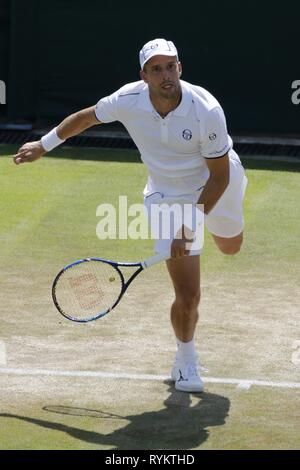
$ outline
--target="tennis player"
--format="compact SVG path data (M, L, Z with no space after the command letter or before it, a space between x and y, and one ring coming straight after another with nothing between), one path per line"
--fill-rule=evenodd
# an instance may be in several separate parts
M67 117L56 127L38 141L24 144L13 158L16 164L35 161L68 139L97 124L120 121L126 128L140 151L141 158L148 168L148 179L144 192L145 204L148 209L151 204L168 200L187 200L204 205L205 224L221 252L230 255L236 254L242 246L244 225L242 204L247 180L239 158L232 146L232 141L227 132L225 116L219 102L206 90L181 80L182 68L175 45L164 39L155 39L144 45L140 52L140 81L127 84L109 96L103 98L94 106L82 110ZM171 239L160 239L156 241L156 252L171 250L171 258L166 262L174 287L175 299L171 307L171 321L175 334L178 348L171 373L176 389L189 392L202 392L203 382L200 375L194 338L198 315L198 307L200 299L200 251L192 247L188 251L186 232L182 230L182 236Z

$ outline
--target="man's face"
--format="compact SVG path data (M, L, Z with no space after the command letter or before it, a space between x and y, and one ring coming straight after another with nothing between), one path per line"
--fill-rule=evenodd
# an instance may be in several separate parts
M151 58L146 64L144 68L140 73L141 79L145 81L148 84L150 93L154 94L158 97L166 99L172 99L177 97L180 92L180 77L182 69L181 63L177 61L176 56L172 57L158 55Z

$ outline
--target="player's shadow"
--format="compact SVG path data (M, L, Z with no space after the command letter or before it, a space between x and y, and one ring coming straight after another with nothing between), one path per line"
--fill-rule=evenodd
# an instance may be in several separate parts
M207 439L209 435L209 427L224 425L230 409L230 402L228 398L220 395L210 393L194 394L193 405L191 395L187 393L176 391L173 385L169 389L171 393L164 403L165 407L159 410L124 416L120 416L107 412L82 408L59 406L47 406L43 408L47 412L96 418L120 420L117 429L108 434L83 429L56 422L11 414L1 413L0 417L7 417L16 418L45 428L63 432L76 439L96 445L111 447L122 450L162 450L166 449L181 450L199 448ZM105 429L102 422L101 430Z

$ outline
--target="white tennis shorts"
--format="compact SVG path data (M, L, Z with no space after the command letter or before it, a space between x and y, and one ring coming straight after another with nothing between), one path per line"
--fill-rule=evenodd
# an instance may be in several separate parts
M209 214L205 216L204 224L210 233L220 237L229 238L239 235L244 230L243 201L247 184L247 178L243 167L239 161L235 160L230 160L230 180L228 185L223 194ZM153 225L151 218L151 206L164 203L171 204L182 204L191 203L195 206L203 189L203 187L193 193L169 197L161 192L157 191L148 195L143 199L151 229ZM175 235L171 234L169 238L163 237L155 239L155 252L160 253L169 251ZM190 255L200 254L203 248L199 249L199 243L190 246ZM157 227L154 231L157 232Z

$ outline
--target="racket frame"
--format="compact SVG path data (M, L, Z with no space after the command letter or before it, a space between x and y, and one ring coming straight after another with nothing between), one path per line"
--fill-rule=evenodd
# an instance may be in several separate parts
M54 280L52 286L52 298L55 306L61 315L70 320L80 323L87 323L100 318L108 314L120 301L129 286L140 272L170 257L170 253L163 253L152 256L141 262L120 262L94 257L81 259L67 265L59 271ZM121 290L119 295L111 307L105 311L100 312L95 315L82 319L66 314L60 306L56 297L56 286L62 274L73 267L80 264L93 261L91 262L100 262L108 264L114 268L118 274L121 280ZM138 268L126 281L122 272L118 267L136 267Z
M109 313L120 301L127 289L131 283L140 272L145 269L141 262L133 263L117 262L100 258L84 258L67 265L58 273L53 282L52 287L52 297L54 304L59 312L66 318L73 321L80 323L87 323L102 317ZM56 297L56 286L62 274L63 274L68 270L75 266L87 262L102 262L108 264L114 268L118 274L120 278L121 282L121 290L116 300L110 308L105 311L97 313L96 315L82 319L66 314L59 304ZM126 282L122 272L118 267L139 267L132 275Z

